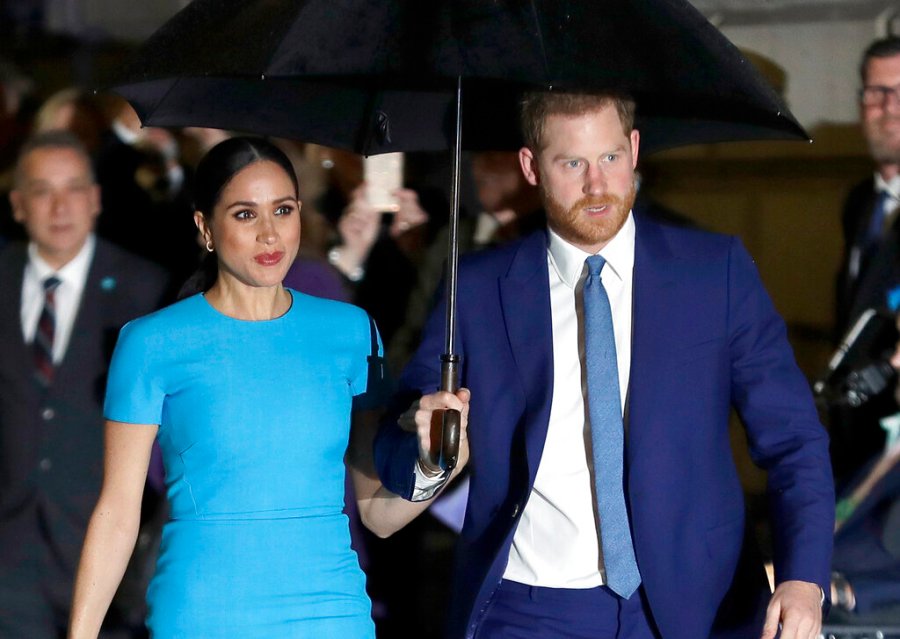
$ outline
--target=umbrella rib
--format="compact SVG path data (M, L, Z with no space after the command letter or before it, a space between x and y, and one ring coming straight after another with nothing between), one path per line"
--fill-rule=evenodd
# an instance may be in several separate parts
M157 111L167 98L181 82L182 78L175 78L175 80L169 85L160 99L155 102L149 111L141 120L141 124L142 128L148 126L153 126L146 123L150 122Z
M536 4L536 0L531 0L530 3L532 16L534 21L534 25L541 51L541 55L544 65L545 77L549 81L553 81L550 77L550 67L544 40L544 35L541 26L538 14L539 12Z

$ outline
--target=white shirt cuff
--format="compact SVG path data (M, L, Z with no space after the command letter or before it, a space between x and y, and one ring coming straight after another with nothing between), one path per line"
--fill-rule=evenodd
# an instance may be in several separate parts
M415 479L415 484L411 501L416 502L430 500L435 494L446 482L449 478L450 472L445 470L436 475L432 476L427 475L421 466L421 462L418 459L414 467Z

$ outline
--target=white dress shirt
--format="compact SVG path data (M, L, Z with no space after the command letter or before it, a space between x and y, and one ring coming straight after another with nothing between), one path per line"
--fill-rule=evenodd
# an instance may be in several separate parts
M548 256L553 348L553 394L547 435L534 486L515 534L504 578L529 585L559 588L590 588L605 584L593 487L590 427L586 402L586 372L584 368L583 318L581 292L587 272L585 261L590 255L566 242L549 230ZM633 278L635 226L630 213L624 226L600 253L607 262L600 276L610 301L616 344L620 391L623 414L628 386L631 356Z
M89 235L81 250L73 259L57 271L48 265L38 254L37 248L33 242L28 245L28 260L24 272L21 302L21 323L24 341L29 344L33 341L44 302L43 281L55 274L61 281L55 293L56 321L53 344L53 362L58 365L65 355L95 249L95 239L93 235Z
M880 173L875 173L875 192L880 195L883 192L887 192L889 197L885 205L884 225L884 229L891 228L897 215L900 210L900 175L895 176L889 181L884 180Z

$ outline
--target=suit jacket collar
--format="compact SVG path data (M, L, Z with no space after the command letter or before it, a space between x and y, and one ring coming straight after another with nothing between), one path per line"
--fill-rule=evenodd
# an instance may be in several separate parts
M115 276L115 260L106 242L98 239L88 270L84 287L76 314L71 336L67 350L58 367L57 376L80 361L84 361L85 354L79 353L81 349L90 347L80 336L91 334L97 324L114 323L115 314L111 312L110 304L114 301L117 284Z
M653 389L649 384L657 365L659 354L677 340L665 319L671 309L680 303L676 282L678 262L672 247L661 226L642 216L636 215L636 226L632 330L632 356L628 390L626 400L626 426L629 458L639 450L644 431L641 427L643 409L653 407Z
M526 399L525 412L521 421L527 432L516 434L524 436L529 475L529 485L533 484L547 432L553 383L552 333L546 231L540 231L527 236L518 246L506 274L499 280L500 298L506 331L516 364L518 378Z

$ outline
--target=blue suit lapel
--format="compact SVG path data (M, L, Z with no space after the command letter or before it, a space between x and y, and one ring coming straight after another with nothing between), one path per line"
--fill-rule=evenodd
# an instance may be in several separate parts
M549 286L545 232L531 234L524 240L512 260L506 276L499 279L499 290L506 331L516 365L516 374L525 394L526 406L523 422L525 426L525 443L530 479L533 484L546 436L551 403L553 374L552 335Z
M660 400L654 395L655 379L659 372L660 355L670 350L678 342L677 327L666 321L671 309L677 307L679 300L676 282L678 264L669 244L657 225L639 216L635 216L636 227L632 333L632 357L626 408L627 454L629 461L639 452L643 433L642 423L646 423L645 417Z

